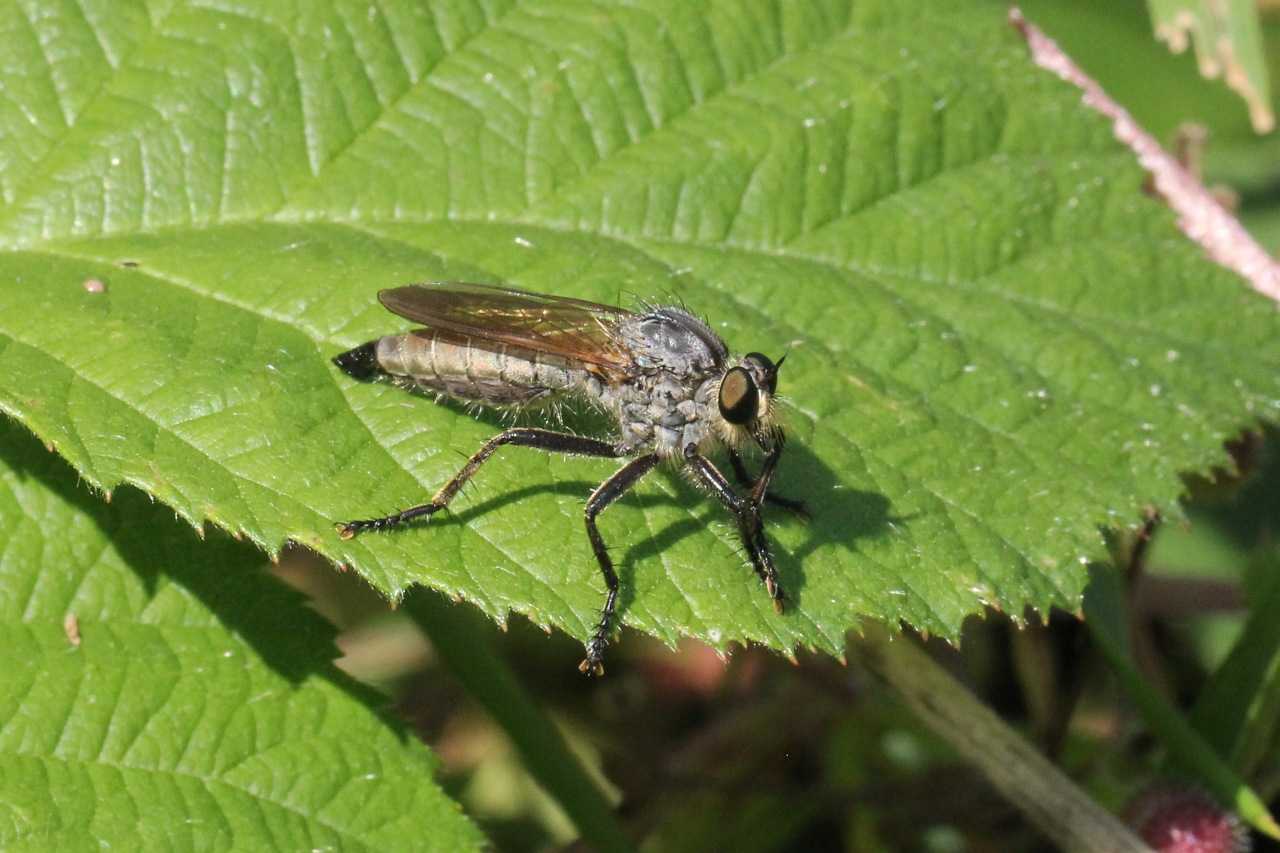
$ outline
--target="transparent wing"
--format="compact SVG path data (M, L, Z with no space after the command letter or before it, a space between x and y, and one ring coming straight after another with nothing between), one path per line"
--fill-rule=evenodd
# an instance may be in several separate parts
M387 309L400 316L433 329L446 331L471 340L474 344L493 341L563 358L614 369L625 369L630 361L617 332L618 325L632 313L623 309L572 298L537 294L509 288L469 283L442 282L415 284L381 291L377 297Z

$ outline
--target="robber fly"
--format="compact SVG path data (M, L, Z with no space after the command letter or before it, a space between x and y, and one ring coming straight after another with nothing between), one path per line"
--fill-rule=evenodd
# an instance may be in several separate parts
M379 300L389 311L426 327L383 337L334 357L335 364L355 379L386 379L467 402L518 408L574 396L617 418L617 433L606 440L539 428L511 427L487 441L429 502L389 516L336 525L343 540L367 531L383 530L442 510L499 447L512 445L580 456L630 460L596 489L584 507L587 534L607 588L607 598L579 669L590 675L603 674L602 659L620 587L611 557L597 528L597 516L664 460L673 460L736 516L739 537L777 612L783 609L784 596L762 528L761 508L766 499L799 509L799 504L767 494L784 445L784 434L777 422L775 398L778 364L758 352L732 358L724 342L703 322L680 307L651 307L639 312L563 297L541 295L502 287L462 283L426 283L380 291ZM718 447L727 447L729 460L747 492L741 495L704 454ZM765 456L759 475L751 478L738 449L755 444Z

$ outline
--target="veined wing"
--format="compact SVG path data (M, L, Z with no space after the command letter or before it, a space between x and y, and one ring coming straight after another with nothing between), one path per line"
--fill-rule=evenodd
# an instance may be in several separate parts
M616 332L617 326L632 313L623 309L572 298L538 294L509 288L469 283L442 282L415 284L381 291L378 295L380 302L393 313L432 329L443 330L478 342L494 341L568 359L620 370L625 369L630 361Z

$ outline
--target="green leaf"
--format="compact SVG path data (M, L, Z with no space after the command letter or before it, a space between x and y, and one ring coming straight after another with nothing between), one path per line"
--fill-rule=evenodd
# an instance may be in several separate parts
M1264 51L1262 43L1258 8L1245 0L1229 0L1225 3L1209 3L1202 0L1147 0L1157 37L1167 42L1174 53L1182 53L1192 42L1201 73L1208 78L1220 77L1247 102L1254 130L1258 133L1267 133L1275 127Z
M136 484L194 523L207 518L273 551L291 539L351 565L391 596L418 582L471 600L496 619L514 611L586 638L603 602L603 586L582 527L583 500L616 466L511 449L489 462L448 516L416 529L338 542L331 524L423 502L504 422L379 386L353 383L327 361L342 350L408 326L376 305L376 290L418 280L477 280L601 301L679 300L709 320L735 350L788 356L781 380L791 433L776 489L808 502L811 524L774 511L765 521L792 608L777 616L743 560L724 510L669 471L652 476L601 518L621 571L621 621L660 637L842 650L844 633L871 618L955 637L965 617L990 605L1010 611L1078 606L1088 559L1104 555L1100 527L1133 525L1148 504L1174 514L1182 473L1226 462L1221 440L1274 409L1280 396L1280 326L1275 307L1205 260L1142 189L1143 176L1100 118L1082 112L1077 92L1031 66L1000 5L983 2L651 3L616 6L571 2L348 5L274 2L237 7L52 5L41 15L5 12L0 131L0 402L100 488Z
M108 842L117 847L149 849L480 849L483 839L430 777L437 763L422 744L375 710L384 700L345 676L332 664L334 631L290 590L263 572L261 552L218 533L201 543L195 532L133 489L123 489L108 506L77 484L74 471L9 420L0 422L0 633L6 653L0 657L0 845L6 850L82 849Z
M1280 620L1275 619L1280 603L1280 563L1273 550L1267 549L1255 555L1249 576L1253 581L1250 599L1250 615L1230 654L1203 690L1190 714L1190 720L1196 729L1242 776L1275 786L1274 769L1280 756L1280 730L1277 726L1277 710L1280 706Z

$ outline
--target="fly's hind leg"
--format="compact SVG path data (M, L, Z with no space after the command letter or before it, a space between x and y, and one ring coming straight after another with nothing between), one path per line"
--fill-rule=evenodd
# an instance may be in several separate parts
M600 513L628 491L658 464L659 456L654 452L630 461L596 489L586 504L585 521L588 535L607 588L607 597L600 619L587 646L587 656L578 669L584 673L597 676L603 675L604 670L601 662L611 623L614 615L619 589L619 582L606 546L597 528L596 519Z
M420 517L428 517L447 506L466 483L497 449L505 445L521 446L578 456L616 458L623 455L616 446L603 441L541 429L520 427L509 429L487 441L429 502L385 517L339 523L335 525L342 540L350 539L363 532L385 530Z

